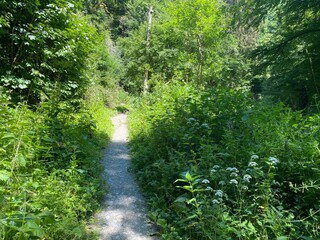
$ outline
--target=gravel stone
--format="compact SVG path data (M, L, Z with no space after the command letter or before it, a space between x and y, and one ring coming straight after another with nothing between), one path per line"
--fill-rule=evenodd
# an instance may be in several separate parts
M128 132L126 122L127 116L124 114L120 114L111 119L116 129L115 130L113 137L108 147L105 151L105 156L103 162L105 169L106 180L109 187L105 201L104 208L97 216L97 227L100 234L100 240L154 240L158 238L150 235L155 232L153 226L147 223L147 211L145 202L139 190L132 173L128 171L130 164L130 158L127 144L128 140Z

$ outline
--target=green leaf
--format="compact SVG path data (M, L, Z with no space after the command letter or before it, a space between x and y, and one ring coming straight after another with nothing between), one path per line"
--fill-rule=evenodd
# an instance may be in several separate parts
M43 238L44 236L44 232L38 225L37 223L32 220L28 221L21 227L22 232L28 233L32 236L34 237Z
M193 179L190 173L189 172L188 170L187 172L186 172L184 177L189 181L191 182Z
M312 240L310 237L306 236L302 236L299 238L306 240Z
M196 214L194 214L188 217L184 220L183 221L183 222L191 220L198 217Z
M192 204L190 203L196 202L196 198L193 198L189 200L188 199L187 204Z
M55 222L55 218L53 213L52 213L48 210L44 210L42 213L38 214L38 217L42 218L46 224L50 223L54 223Z
M82 229L79 227L75 227L72 231L72 233L76 235L77 237L81 237L83 233Z
M10 177L10 172L9 172L5 170L0 170L0 180L6 182Z
M181 196L177 198L174 202L185 202L189 199L187 197Z
M19 166L25 167L26 165L26 161L25 157L21 154L18 154L17 158L17 162Z
M285 236L281 236L276 238L278 239L276 240L287 240L289 238Z
M158 219L156 223L158 223L156 224L163 228L165 228L167 224L167 221L165 219L159 218L161 219Z
M181 182L189 182L187 180L183 179L177 179L177 181L176 179L174 183Z
M4 134L2 137L2 139L13 138L15 138L15 135L11 133L6 133L8 134Z

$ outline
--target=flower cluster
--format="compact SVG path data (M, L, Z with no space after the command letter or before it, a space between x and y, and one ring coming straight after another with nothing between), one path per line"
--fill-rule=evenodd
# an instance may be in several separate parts
M211 182L207 179L203 179L202 182L204 184L209 184Z
M235 179L231 179L229 183L231 184L238 185L238 181Z
M248 166L251 167L255 167L259 165L255 162L249 162Z
M244 182L250 183L250 181L252 178L252 176L248 174L245 174L243 177Z
M212 173L216 173L220 168L220 166L218 165L214 165L210 171Z
M250 157L250 161L248 163L248 168L244 171L235 167L229 167L223 168L218 165L214 165L210 170L210 175L216 182L220 189L213 189L212 187L208 186L205 190L212 192L213 196L212 203L215 205L223 203L224 199L230 199L227 194L230 190L235 188L243 192L248 192L245 194L250 194L250 189L255 188L255 176L263 174L263 163L267 163L270 167L279 164L280 160L274 157L265 158L261 158L255 154ZM210 184L209 180L205 179L201 183ZM276 185L275 181L271 184ZM234 190L230 193L234 194Z
M235 167L229 167L225 170L232 172L239 173L239 170Z
M270 164L274 166L278 164L280 162L277 158L273 157L269 157L268 160Z

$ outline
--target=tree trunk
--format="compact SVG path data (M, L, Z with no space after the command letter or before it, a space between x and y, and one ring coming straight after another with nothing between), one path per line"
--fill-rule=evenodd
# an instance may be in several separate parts
M153 9L151 5L148 12L148 26L147 31L146 48L146 58L148 61L149 57L149 49L150 45L151 33L152 19ZM144 83L144 94L146 94L148 92L149 88L148 82L149 78L149 70L147 66L145 66ZM148 65L147 63L146 65Z

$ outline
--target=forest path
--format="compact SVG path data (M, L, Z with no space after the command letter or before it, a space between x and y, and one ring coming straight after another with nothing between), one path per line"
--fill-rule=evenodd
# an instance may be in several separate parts
M109 187L103 210L97 215L98 224L97 225L100 236L99 240L155 240L155 237L151 237L152 227L147 224L147 212L144 200L139 191L137 184L135 183L133 174L128 171L130 164L130 158L127 144L128 132L126 121L128 117L124 114L120 114L112 118L115 129L111 142L106 150L103 162L105 168L106 180Z

